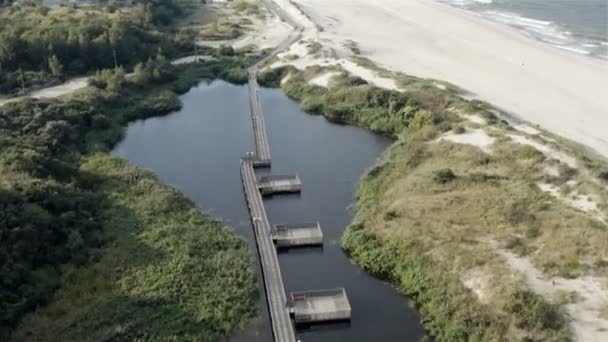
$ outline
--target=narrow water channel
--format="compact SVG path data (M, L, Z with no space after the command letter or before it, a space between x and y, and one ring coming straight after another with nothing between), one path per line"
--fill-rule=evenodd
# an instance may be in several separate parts
M304 189L300 195L278 196L266 200L265 205L271 224L312 222L320 221L324 235L324 247L320 249L303 249L280 254L279 258L286 291L322 289L336 287L345 287L352 307L352 319L350 324L320 326L298 331L298 339L304 342L372 341L376 342L417 341L424 335L417 313L409 307L406 299L388 285L371 277L350 262L339 247L340 236L352 217L349 210L357 183L363 173L379 156L391 141L359 128L329 123L323 117L309 115L300 111L298 104L286 97L280 90L262 89L261 94L273 162L272 173L298 173ZM209 84L203 83L182 96L183 110L167 116L135 122L129 125L125 138L115 149L114 153L153 171L164 182L182 191L202 209L221 220L247 239L254 249L255 243L246 207L240 179L239 159L246 152L254 150L247 87L232 85L222 81L214 81ZM272 341L263 291L261 287L260 319L242 334L233 337L229 341Z

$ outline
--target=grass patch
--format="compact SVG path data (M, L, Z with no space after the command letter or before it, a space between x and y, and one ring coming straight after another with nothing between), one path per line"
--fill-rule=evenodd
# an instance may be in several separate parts
M150 173L119 159L102 154L85 158L80 170L83 175L83 180L98 197L100 209L99 215L105 246L99 250L97 262L78 267L67 265L63 266L62 287L55 295L51 304L29 316L22 322L13 337L13 341L111 341L143 340L218 341L255 314L256 281L252 265L253 260L246 243L219 224L197 210L194 204L172 189L163 185Z

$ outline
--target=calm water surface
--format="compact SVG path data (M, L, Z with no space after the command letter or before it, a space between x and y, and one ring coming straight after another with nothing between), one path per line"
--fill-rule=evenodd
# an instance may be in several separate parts
M324 248L292 251L279 254L282 274L287 291L346 287L353 311L351 324L320 326L298 332L298 338L304 342L329 341L416 341L424 335L417 313L408 307L407 300L388 285L369 276L351 263L339 247L340 236L352 217L349 209L357 183L364 172L379 157L390 141L359 128L328 123L323 117L307 115L299 110L298 104L290 100L279 90L263 89L261 93L273 161L272 173L298 173L304 186L301 195L277 196L264 201L271 224L320 221L324 234ZM182 97L184 105L182 110L169 116L138 121L130 125L125 138L116 148L114 153L155 172L162 181L179 189L202 209L223 221L248 240L253 249L255 244L240 180L239 158L246 152L254 149L246 86L236 86L220 81L215 81L210 84L202 84ZM232 337L231 341L272 341L265 301L261 290L260 318L241 335Z

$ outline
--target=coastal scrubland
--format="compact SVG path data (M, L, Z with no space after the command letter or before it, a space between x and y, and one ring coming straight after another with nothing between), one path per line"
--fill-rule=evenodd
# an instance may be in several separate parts
M176 34L164 29L162 25L170 23L169 18L179 15L180 8L170 0L157 2L147 7L126 8L102 7L91 7L84 9L60 8L50 8L42 6L20 6L0 10L0 93L6 94L15 93L34 88L58 83L69 77L91 73L101 69L119 67L131 68L137 63L152 58L160 51L169 58L192 51L193 44L186 34Z
M608 252L608 190L602 176L608 169L608 164L599 157L548 133L513 121L509 117L482 101L468 101L459 96L459 88L444 83L393 73L372 65L382 77L391 77L399 88L394 90L380 88L333 65L300 69L290 66L267 69L259 79L263 84L280 87L291 97L299 101L303 110L325 116L328 120L358 125L393 138L394 143L362 180L355 199L354 220L343 235L342 246L358 265L372 274L388 281L408 296L420 311L429 333L441 341L559 341L601 336L605 322L602 310L606 283ZM323 85L315 84L315 80L327 74L334 75Z
M0 266L3 276L0 285L0 339L21 341L150 340L216 341L235 330L255 314L256 286L252 255L246 243L221 224L197 209L195 205L171 188L163 185L150 173L109 155L109 149L122 138L126 124L134 120L167 114L182 107L178 95L204 79L220 78L239 83L246 82L245 67L259 56L248 50L202 48L198 51L211 57L204 63L172 65L169 58L188 52L193 43L177 43L182 35L154 19L158 9L124 9L50 10L35 6L27 9L0 9L3 18L23 18L31 27L21 27L16 46L19 56L26 56L37 45L24 38L39 31L44 44L57 37L52 32L89 32L82 27L95 23L101 38L95 40L95 50L104 56L103 60L86 64L84 70L96 71L90 79L89 86L70 95L54 99L23 99L4 104L0 109ZM126 57L121 49L111 44L105 30L125 24L127 28L120 44L126 44L137 56ZM3 64L4 75L25 70L26 59ZM45 73L48 68L44 52L40 61L31 63L32 72ZM93 53L78 43L76 54ZM68 69L62 56L50 57ZM3 39L12 33L2 29ZM131 15L144 21L130 21Z

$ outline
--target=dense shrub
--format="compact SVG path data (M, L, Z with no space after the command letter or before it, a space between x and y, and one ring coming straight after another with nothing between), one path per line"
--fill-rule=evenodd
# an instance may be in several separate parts
M107 68L121 66L129 67L140 61L155 57L159 49L176 54L191 50L192 42L184 39L178 39L177 35L156 30L151 26L142 24L135 10L116 15L109 15L101 11L93 10L93 14L85 15L78 11L59 9L50 11L47 15L40 15L27 6L3 17L0 23L0 87L0 93L16 92L23 86L28 87L64 77ZM152 10L157 6L166 7L170 0L153 2Z
M450 182L456 179L456 176L451 169L448 168L439 170L433 172L433 181L439 184L445 184Z

